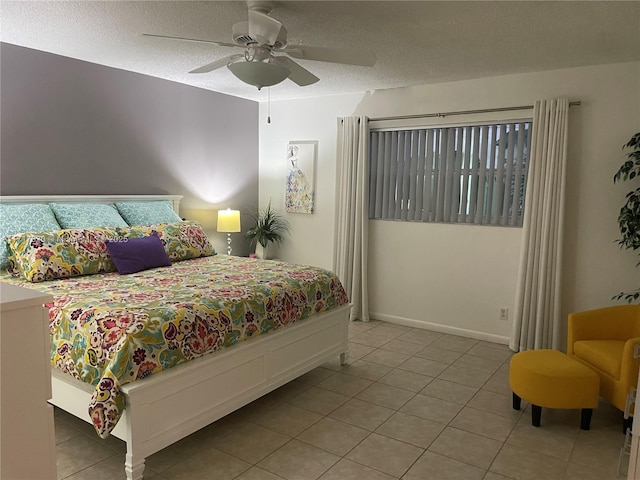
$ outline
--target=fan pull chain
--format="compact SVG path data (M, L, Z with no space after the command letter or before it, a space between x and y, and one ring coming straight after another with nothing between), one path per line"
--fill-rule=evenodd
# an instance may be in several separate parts
M268 89L268 110L267 123L269 124L271 123L270 110L270 86Z

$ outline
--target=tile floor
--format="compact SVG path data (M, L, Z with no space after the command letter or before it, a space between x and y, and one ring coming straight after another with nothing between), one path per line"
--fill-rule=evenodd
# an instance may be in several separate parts
M604 402L594 413L590 432L579 430L580 411L543 410L541 428L530 426L530 406L513 412L507 378L510 352L506 346L374 321L367 323L356 322L350 325L351 357L349 366L340 366L338 359L314 370L232 414L146 459L145 480L203 479L272 480L395 480L614 480L625 476L617 476L619 453L624 442L620 413ZM124 480L124 443L114 438L100 440L89 425L61 411L55 411L58 479L77 480Z

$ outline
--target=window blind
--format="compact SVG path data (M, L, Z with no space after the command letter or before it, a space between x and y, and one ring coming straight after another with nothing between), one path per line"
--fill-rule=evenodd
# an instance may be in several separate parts
M429 222L462 223L489 225L522 226L526 180L530 143L531 122L520 122L389 131L372 131L370 137L369 218Z

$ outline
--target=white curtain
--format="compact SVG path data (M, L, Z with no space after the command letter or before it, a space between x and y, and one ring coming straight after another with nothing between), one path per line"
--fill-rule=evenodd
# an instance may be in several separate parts
M563 333L560 304L566 163L569 101L565 98L549 100L542 100L535 103L528 179L527 183L520 268L516 296L514 324L509 347L515 351L546 348L562 349L566 342Z
M344 287L352 305L350 319L355 320L369 321L367 275L368 235L368 172L369 136L368 117L346 117L338 119L336 184L336 217L334 249L334 270Z

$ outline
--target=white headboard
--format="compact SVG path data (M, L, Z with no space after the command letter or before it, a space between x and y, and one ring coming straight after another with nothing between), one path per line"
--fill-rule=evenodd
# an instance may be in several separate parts
M0 203L26 204L27 203L47 203L51 202L62 203L80 203L84 202L97 203L111 203L133 201L151 201L166 200L171 202L175 212L179 214L179 208L180 200L184 197L181 195L34 195L27 195L25 196L0 196Z

